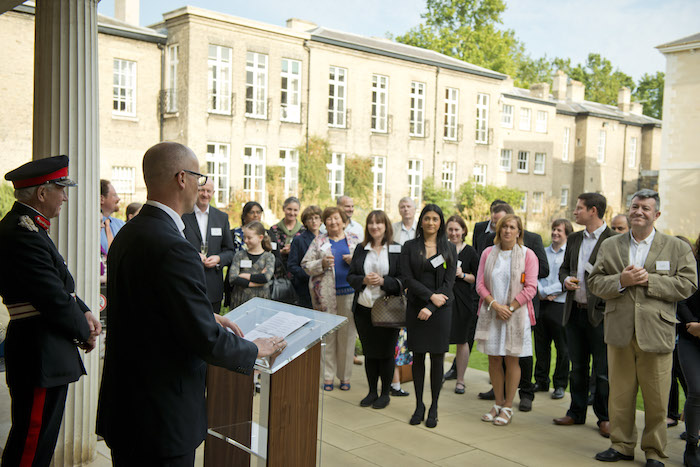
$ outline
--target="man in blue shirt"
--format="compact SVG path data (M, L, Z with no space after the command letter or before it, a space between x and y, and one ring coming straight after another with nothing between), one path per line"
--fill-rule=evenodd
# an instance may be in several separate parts
M554 340L557 355L555 371L553 377L554 392L551 399L563 399L569 376L569 358L563 320L564 304L566 299L566 295L559 280L559 270L564 258L567 238L573 231L572 223L565 219L558 219L552 222L551 233L552 244L545 249L549 268L549 276L538 280L538 292L540 296L540 312L537 324L534 329L536 363L534 373L537 391L548 391L550 382L551 344Z
M100 179L100 201L101 219L100 242L102 252L106 255L113 240L117 233L123 226L125 222L111 215L119 210L119 205L120 199L111 183L108 180Z

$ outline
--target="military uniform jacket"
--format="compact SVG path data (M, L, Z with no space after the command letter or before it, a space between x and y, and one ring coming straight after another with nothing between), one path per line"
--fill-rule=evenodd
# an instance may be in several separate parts
M5 352L6 356L7 380L9 385L28 385L42 387L55 387L76 381L86 372L74 341L84 342L89 339L90 330L84 313L90 309L79 299L73 296L74 281L65 263L45 229L35 220L40 214L32 208L20 203L16 203L0 222L0 294L8 308L18 304L24 309L33 307L40 315L17 319L12 319L8 327Z

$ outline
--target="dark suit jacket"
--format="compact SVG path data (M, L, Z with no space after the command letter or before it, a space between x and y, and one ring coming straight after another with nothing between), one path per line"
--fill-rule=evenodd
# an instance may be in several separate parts
M490 221L486 220L488 221L479 222L475 224L473 231L473 248L480 254L486 247L480 249L480 243L483 239L486 234L485 232L488 225Z
M559 278L563 285L565 278L571 276L576 276L578 269L578 260L583 238L583 230L572 233L567 239L567 244L564 258L559 271ZM598 297L592 294L588 286L588 272L584 272L584 279L586 282L587 308L588 319L592 326L598 326L602 321L605 308L605 302ZM592 251L589 261L591 265L595 264L599 248L603 241L615 233L607 226L601 235ZM567 291L566 299L563 318L563 325L567 325L574 303L575 291Z
M245 374L251 374L257 353L257 346L227 331L216 323L205 289L204 269L197 250L182 236L172 218L164 210L145 204L138 215L123 227L111 246L108 256L108 293L111 298L107 318L109 334L97 412L97 431L112 449L148 452L150 457L173 457L192 452L205 439L207 427L205 403L205 376L207 363Z
M434 313L437 309L430 299L433 293L443 294L448 297L448 301L443 307L450 306L454 298L453 289L456 276L456 251L454 245L448 242L449 253L440 251L446 262L447 268L439 267L435 268L437 272L435 284L425 285L418 279L422 276L423 262L425 258L425 251L422 242L418 239L408 240L403 246L401 256L401 278L403 287L407 289L409 300L419 304Z
M0 294L7 306L24 304L25 309L32 307L41 315L11 321L8 327L5 351L7 372L7 381L10 386L25 385L44 387L55 387L76 381L85 371L74 340L85 342L89 337L89 327L84 314L89 309L80 299L71 295L74 291L74 281L63 259L48 234L35 220L39 213L33 209L17 202L0 222L0 257L3 263L0 269Z
M223 299L224 283L222 269L230 265L234 255L232 238L228 218L228 216L223 212L210 205L208 224L206 231L208 250L208 256L219 255L221 259L220 263L214 268L205 268L205 275L207 295L211 303L219 302ZM199 251L202 243L201 235L195 212L182 215L185 226L184 233L188 241ZM212 229L220 229L221 235L213 236Z
M347 277L347 281L355 290L352 307L354 312L360 292L364 290L366 286L363 282L365 276L364 265L368 252L360 243L355 249L352 259ZM380 288L388 295L400 295L402 286L400 279L400 250L397 252L388 252L389 266L389 271L387 275L383 276L385 282ZM389 245L395 245L401 247L398 243L392 241Z

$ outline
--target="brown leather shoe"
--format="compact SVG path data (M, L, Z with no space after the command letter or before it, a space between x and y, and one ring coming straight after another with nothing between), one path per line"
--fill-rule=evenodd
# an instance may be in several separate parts
M599 424L599 431L600 435L606 438L610 438L610 422L608 421L601 421Z
M553 419L554 424L562 426L567 426L574 425L575 423L574 419L568 415L561 418L557 418Z

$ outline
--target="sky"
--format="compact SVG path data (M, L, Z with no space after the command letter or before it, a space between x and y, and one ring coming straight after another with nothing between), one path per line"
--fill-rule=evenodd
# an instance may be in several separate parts
M700 0L509 0L507 9L503 16L503 27L514 30L517 38L523 42L528 53L535 59L541 56L571 58L572 64L585 63L588 53L598 53L610 60L614 66L637 80L645 73L665 72L665 59L655 46L700 32ZM426 0L353 0L340 2L336 0L260 0L256 2L235 0L141 0L140 5L140 25L147 26L162 20L162 14L186 5L194 6L277 25L284 25L288 18L298 18L312 21L321 26L367 36L385 37L387 33L402 34L421 22L421 14L425 9ZM99 12L104 15L114 16L114 0L102 0L99 4Z

